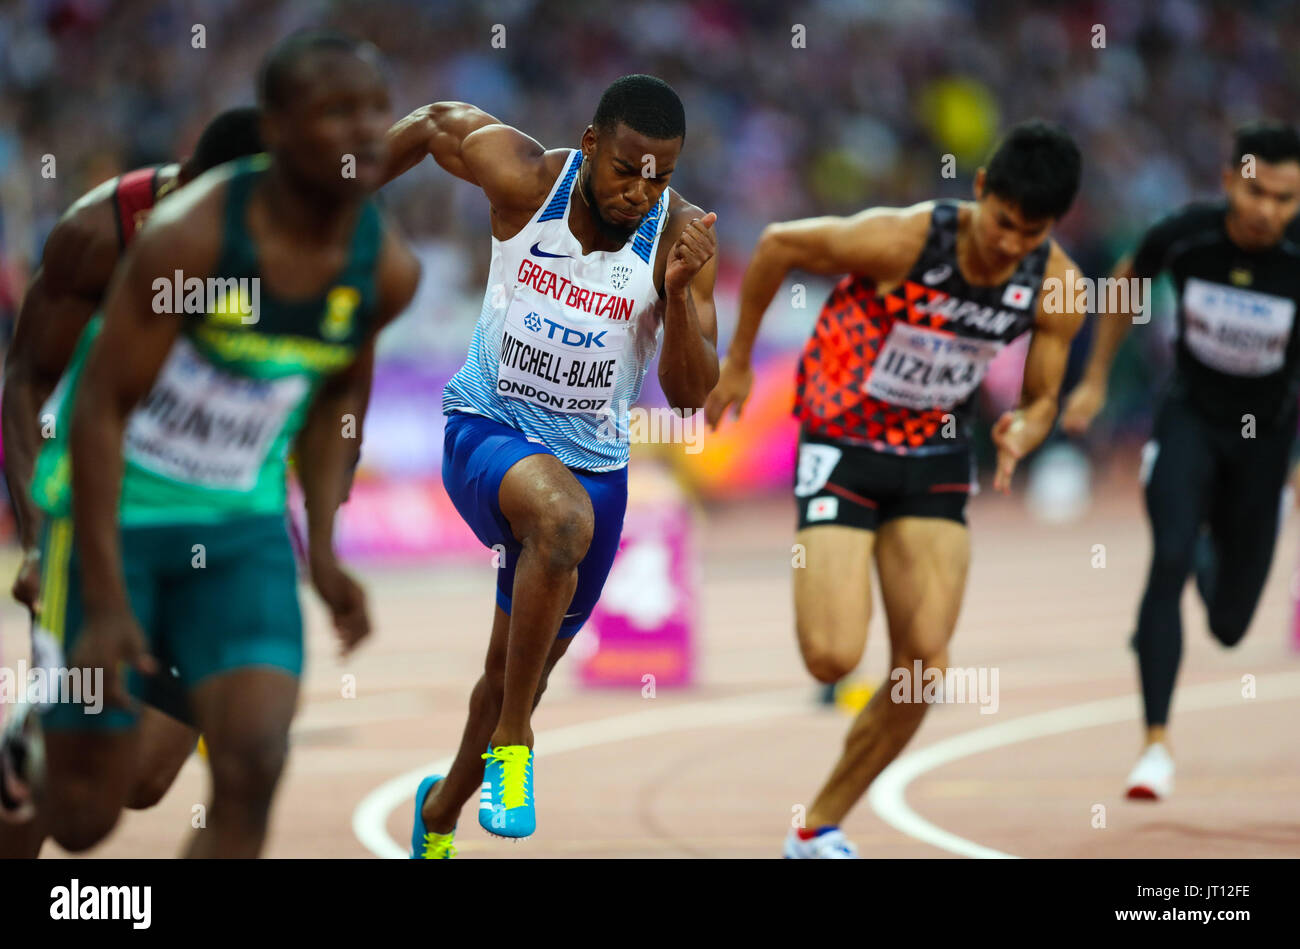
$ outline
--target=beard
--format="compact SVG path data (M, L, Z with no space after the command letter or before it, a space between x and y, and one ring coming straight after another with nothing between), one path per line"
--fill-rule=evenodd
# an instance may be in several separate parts
M641 221L628 225L619 224L606 220L599 210L596 200L591 188L590 175L579 175L579 186L594 220L598 231L604 237L620 244L626 244L640 225Z

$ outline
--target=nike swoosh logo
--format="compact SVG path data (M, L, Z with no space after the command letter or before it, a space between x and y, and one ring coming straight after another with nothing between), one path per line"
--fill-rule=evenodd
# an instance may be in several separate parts
M540 242L536 242L530 249L530 253L535 256L547 258L567 258L571 255L562 255L545 252L540 250L539 247Z

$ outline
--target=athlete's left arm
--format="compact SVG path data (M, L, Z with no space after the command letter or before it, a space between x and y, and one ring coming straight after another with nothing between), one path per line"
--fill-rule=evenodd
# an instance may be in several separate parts
M1025 364L1020 407L1003 415L994 426L993 438L998 450L998 462L994 485L995 490L1009 491L1011 478L1018 461L1039 445L1052 430L1058 410L1058 399L1067 364L1071 343L1087 315L1085 310L1076 311L1074 290L1066 281L1070 272L1079 273L1077 265L1053 242L1044 279L1044 289L1040 291L1033 336ZM1050 312L1045 306L1049 300L1065 302L1059 312ZM1053 280L1065 288L1064 292L1046 293Z
M354 362L323 382L296 440L297 469L307 515L309 567L313 585L330 609L345 655L370 632L364 595L359 586L341 569L332 546L335 511L346 500L359 457L365 417L371 390L378 333L409 306L419 281L420 264L402 239L387 227L376 274L378 301L374 327L361 347Z
M684 202L671 222L663 240L672 239L665 261L662 287L665 305L663 346L659 364L659 381L672 408L701 410L718 377L716 310L712 296L717 273L715 213L706 213Z

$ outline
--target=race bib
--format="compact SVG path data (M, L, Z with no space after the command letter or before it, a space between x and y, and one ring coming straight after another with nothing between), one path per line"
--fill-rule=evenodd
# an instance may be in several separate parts
M143 403L134 410L126 427L125 456L132 464L168 478L201 487L245 491L253 488L273 442L290 414L306 395L309 380L298 375L275 379L252 379L226 373L204 360L187 340L181 337L174 345L154 385Z
M900 322L895 322L866 382L865 391L874 398L896 405L917 410L950 409L962 403L980 384L988 365L1005 344L999 341L974 339Z
M1295 307L1294 300L1227 286L1189 277L1184 287L1183 306L1185 318L1184 339L1189 350L1199 361L1216 370L1238 376L1261 376L1277 372L1284 367L1286 347L1292 330Z
M807 497L821 490L842 456L842 449L835 446L816 443L802 443L799 447L794 494L798 497Z
M620 362L629 339L629 325L586 316L566 307L557 307L531 295L517 295L510 304L504 324L497 378L497 393L559 412L604 414L609 411Z

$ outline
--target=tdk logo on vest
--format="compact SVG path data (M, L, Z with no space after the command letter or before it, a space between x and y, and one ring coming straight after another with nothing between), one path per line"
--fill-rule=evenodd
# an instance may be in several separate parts
M547 339L558 342L566 346L578 348L606 348L602 340L608 330L594 331L582 331L571 328L547 318L541 317L533 311L525 316L523 321L526 328L535 333L543 332L543 323L549 328L545 332Z

